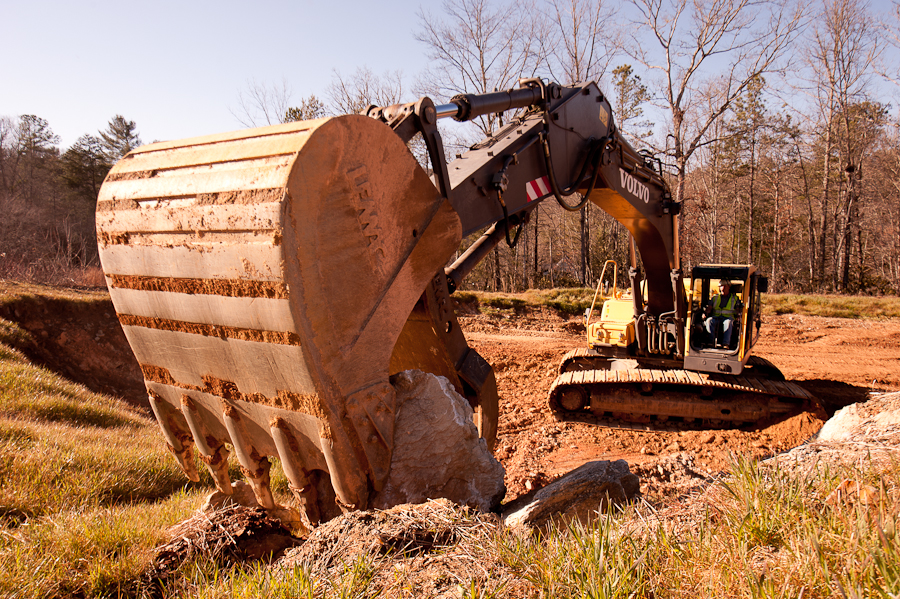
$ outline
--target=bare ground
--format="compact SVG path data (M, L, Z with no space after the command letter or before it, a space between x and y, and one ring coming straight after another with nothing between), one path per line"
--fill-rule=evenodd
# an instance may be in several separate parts
M625 459L642 479L642 492L649 499L682 495L710 474L725 470L734 454L760 459L783 452L803 443L816 433L828 415L843 406L865 400L870 390L900 391L900 321L869 321L786 315L770 317L765 323L755 353L775 363L789 380L797 381L819 401L825 412L809 412L766 426L711 430L672 426L662 430L630 430L579 422L559 422L550 412L546 401L547 391L556 375L559 360L566 351L583 343L583 329L577 319L565 319L544 310L514 317L475 315L460 318L470 344L495 367L501 399L499 436L495 453L506 468L507 500L550 481L588 461L600 459Z
M810 438L821 426L825 418L840 407L865 400L870 390L900 391L900 320L869 321L786 315L767 318L755 352L776 364L788 378L801 384L817 398L827 413L805 413L786 421L762 427L707 430L670 425L664 430L640 430L582 422L559 421L548 411L546 396L561 357L570 349L585 343L579 319L568 319L544 309L513 315L471 315L459 317L470 344L495 367L501 397L499 434L495 454L506 468L507 502L591 460L624 458L642 479L642 491L648 499L679 496L711 474L726 469L732 454L761 458L789 450ZM0 307L0 317L14 321L31 334L32 342L22 349L34 360L96 391L117 395L138 406L148 407L143 381L109 301L94 293L79 303L36 297Z

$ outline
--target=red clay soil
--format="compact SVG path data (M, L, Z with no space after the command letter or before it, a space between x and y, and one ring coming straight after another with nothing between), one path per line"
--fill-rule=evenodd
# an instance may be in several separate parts
M495 367L501 399L499 435L495 453L507 469L508 500L554 479L589 460L625 459L642 478L642 490L647 497L678 494L688 490L701 478L725 469L734 456L761 458L783 452L806 441L822 426L826 413L802 413L788 420L766 426L708 430L666 424L666 430L629 430L582 422L560 421L552 415L546 403L547 391L556 375L559 361L565 352L584 343L583 330L577 319L565 320L545 310L515 317L493 316L465 316L460 319L470 344ZM755 353L775 363L788 378L807 388L829 414L844 405L865 400L869 389L900 390L900 321L868 321L785 315L767 318Z
M495 453L506 469L507 501L544 484L586 462L601 459L625 459L642 479L642 491L649 497L678 494L688 490L702 478L724 469L733 456L766 457L799 445L818 431L826 414L805 413L769 426L708 430L668 424L666 430L634 430L588 422L561 422L551 414L545 399L561 358L568 350L585 343L580 318L567 319L543 309L512 316L469 315L459 318L471 345L494 366L501 395L499 433ZM766 318L755 353L772 361L787 377L808 389L830 414L841 406L865 400L869 389L900 390L900 320L868 321L785 315ZM148 407L142 378L108 300L73 303L45 298L32 299L4 307L0 316L16 322L31 334L34 343L23 349L32 359L94 390L121 397L134 404Z

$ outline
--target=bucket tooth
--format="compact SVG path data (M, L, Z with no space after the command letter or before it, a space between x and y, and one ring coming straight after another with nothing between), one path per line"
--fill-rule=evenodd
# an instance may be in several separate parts
M223 442L210 435L203 421L195 402L185 393L181 398L181 410L193 436L194 441L200 454L201 459L207 467L219 491L227 495L231 495L233 491L229 474L227 461L229 453Z
M168 445L168 449L173 453L189 480L193 482L199 482L199 475L194 458L191 445L189 443L185 443L181 451L176 450L173 446Z
M212 455L206 455L201 452L200 457L206 466L212 477L218 490L227 495L231 495L233 490L228 470L228 461L229 453L223 443Z
M190 432L183 429L177 421L178 412L173 409L163 400L150 390L148 394L151 405L170 452L174 455L180 466L191 482L199 482L199 475L193 453L193 442Z
M276 507L270 488L270 461L264 456L260 456L253 446L249 444L247 438L242 429L240 421L241 417L233 406L226 404L224 408L224 422L243 473L250 483L258 502L264 509L272 509Z
M276 416L270 421L270 430L285 473L290 483L290 489L302 507L301 511L306 514L311 524L317 524L321 517L318 509L316 489L300 457L301 455L296 440L290 430L288 425L283 418Z

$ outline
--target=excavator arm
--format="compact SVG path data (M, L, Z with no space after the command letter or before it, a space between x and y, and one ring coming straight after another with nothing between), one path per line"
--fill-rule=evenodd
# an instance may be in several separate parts
M128 154L110 171L97 200L97 226L101 260L113 303L143 373L152 407L169 447L192 480L197 480L194 446L221 491L232 492L226 461L233 450L261 505L275 506L269 486L269 456L280 459L294 493L312 521L328 519L344 510L365 508L383 486L390 470L398 406L390 375L413 367L446 377L473 404L481 433L490 446L497 434L497 387L490 365L467 345L454 315L450 293L500 239L509 240L539 202L552 196L571 208L577 190L625 223L641 252L651 285L647 305L635 305L651 321L676 309L674 294L659 286L677 272L677 205L672 205L660 175L617 134L607 100L594 83L565 87L528 79L519 89L479 96L465 95L437 107L427 97L413 104L370 109L369 116L349 115L145 146ZM519 107L526 112L447 165L436 123L443 116L461 120ZM408 150L407 141L421 133L434 170L430 177ZM490 225L491 229L463 256L447 268L463 237Z

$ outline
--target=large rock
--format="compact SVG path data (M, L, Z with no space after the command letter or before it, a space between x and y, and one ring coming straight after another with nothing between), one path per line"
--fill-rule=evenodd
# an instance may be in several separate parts
M628 464L623 460L611 461L596 461L585 464L550 484L511 503L503 512L503 520L508 527L543 527L553 521L565 522L576 518L586 524L597 517L598 512L605 512L610 504L622 504L634 498L639 492L640 481L638 477L630 472Z
M498 505L505 495L504 468L491 454L484 440L479 437L469 402L457 393L446 378L410 369L391 378L397 392L399 409L395 427L395 440L390 472L382 491L372 498L371 507L381 509L407 503L422 503L430 499L446 498L456 503L487 511Z
M833 417L826 422L815 438L819 441L845 442L856 439L862 439L878 437L880 433L900 424L900 393L871 393L868 401L849 405L836 412Z

